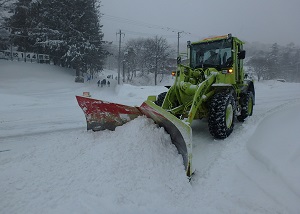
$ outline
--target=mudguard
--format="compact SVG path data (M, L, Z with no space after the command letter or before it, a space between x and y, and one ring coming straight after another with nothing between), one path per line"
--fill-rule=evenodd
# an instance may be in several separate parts
M183 158L183 163L185 167L186 172L189 177L193 174L192 163L192 130L190 126L179 119L170 113L150 101L146 101L139 107L135 107L108 102L91 98L90 97L76 96L79 105L82 109L85 115L87 124L87 130L99 131L107 129L110 130L115 130L116 127L124 124L131 120L132 120L141 115L145 115L155 121L159 126L163 127L170 136L173 143L177 149L179 154L181 154Z

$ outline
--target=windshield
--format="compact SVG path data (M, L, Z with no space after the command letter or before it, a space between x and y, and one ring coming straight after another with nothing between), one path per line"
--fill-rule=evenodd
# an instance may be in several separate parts
M232 44L231 40L221 40L217 41L198 44L195 44L191 46L191 57L190 66L193 68L215 67L217 68L228 67L232 66L232 54L231 50Z

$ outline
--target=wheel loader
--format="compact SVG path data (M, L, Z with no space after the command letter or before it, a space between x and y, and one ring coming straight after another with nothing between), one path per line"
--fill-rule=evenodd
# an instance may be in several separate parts
M197 42L187 42L188 54L188 61L187 65L182 64L180 56L177 59L177 69L174 73L175 77L174 85L168 87L168 91L157 95L148 96L148 99L139 106L134 107L95 99L87 96L76 96L79 105L82 109L86 117L87 125L87 129L97 131L107 129L112 130L121 125L141 115L145 115L153 120L170 134L172 142L182 156L187 176L189 177L193 174L194 170L192 163L192 131L191 124L196 119L207 118L209 131L212 136L217 139L223 139L229 136L233 131L235 121L244 122L246 118L252 115L255 98L254 82L246 77L243 68L243 61L246 52L243 48L243 42L230 34L226 35L207 38Z

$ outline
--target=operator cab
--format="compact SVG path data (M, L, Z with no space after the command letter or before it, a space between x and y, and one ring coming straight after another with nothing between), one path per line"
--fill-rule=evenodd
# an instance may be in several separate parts
M190 45L190 67L195 69L198 68L209 68L213 67L217 69L217 70L221 70L227 68L232 67L233 61L232 52L233 48L233 40L230 34L225 36L224 36L213 39L205 39L199 42Z

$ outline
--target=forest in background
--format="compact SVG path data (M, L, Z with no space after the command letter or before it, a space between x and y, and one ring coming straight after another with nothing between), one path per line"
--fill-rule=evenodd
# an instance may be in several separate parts
M158 74L168 74L176 68L176 47L168 43L167 39L162 36L149 37L143 37L134 39L130 39L120 48L119 44L115 44L112 42L103 41L103 36L101 20L101 2L94 0L67 0L63 1L55 0L50 1L44 0L18 0L14 1L4 0L0 0L0 50L8 50L12 47L18 51L49 54L50 60L53 64L65 67L70 67L76 69L76 76L80 76L83 73L93 74L101 71L105 68L122 70L123 82L129 82L138 75L146 75L150 73L155 73L155 81ZM272 44L264 44L257 42L246 42L244 48L247 52L245 61L246 71L252 74L258 81L262 79L284 79L291 82L300 82L300 47L291 42L287 45L283 46L276 43Z

